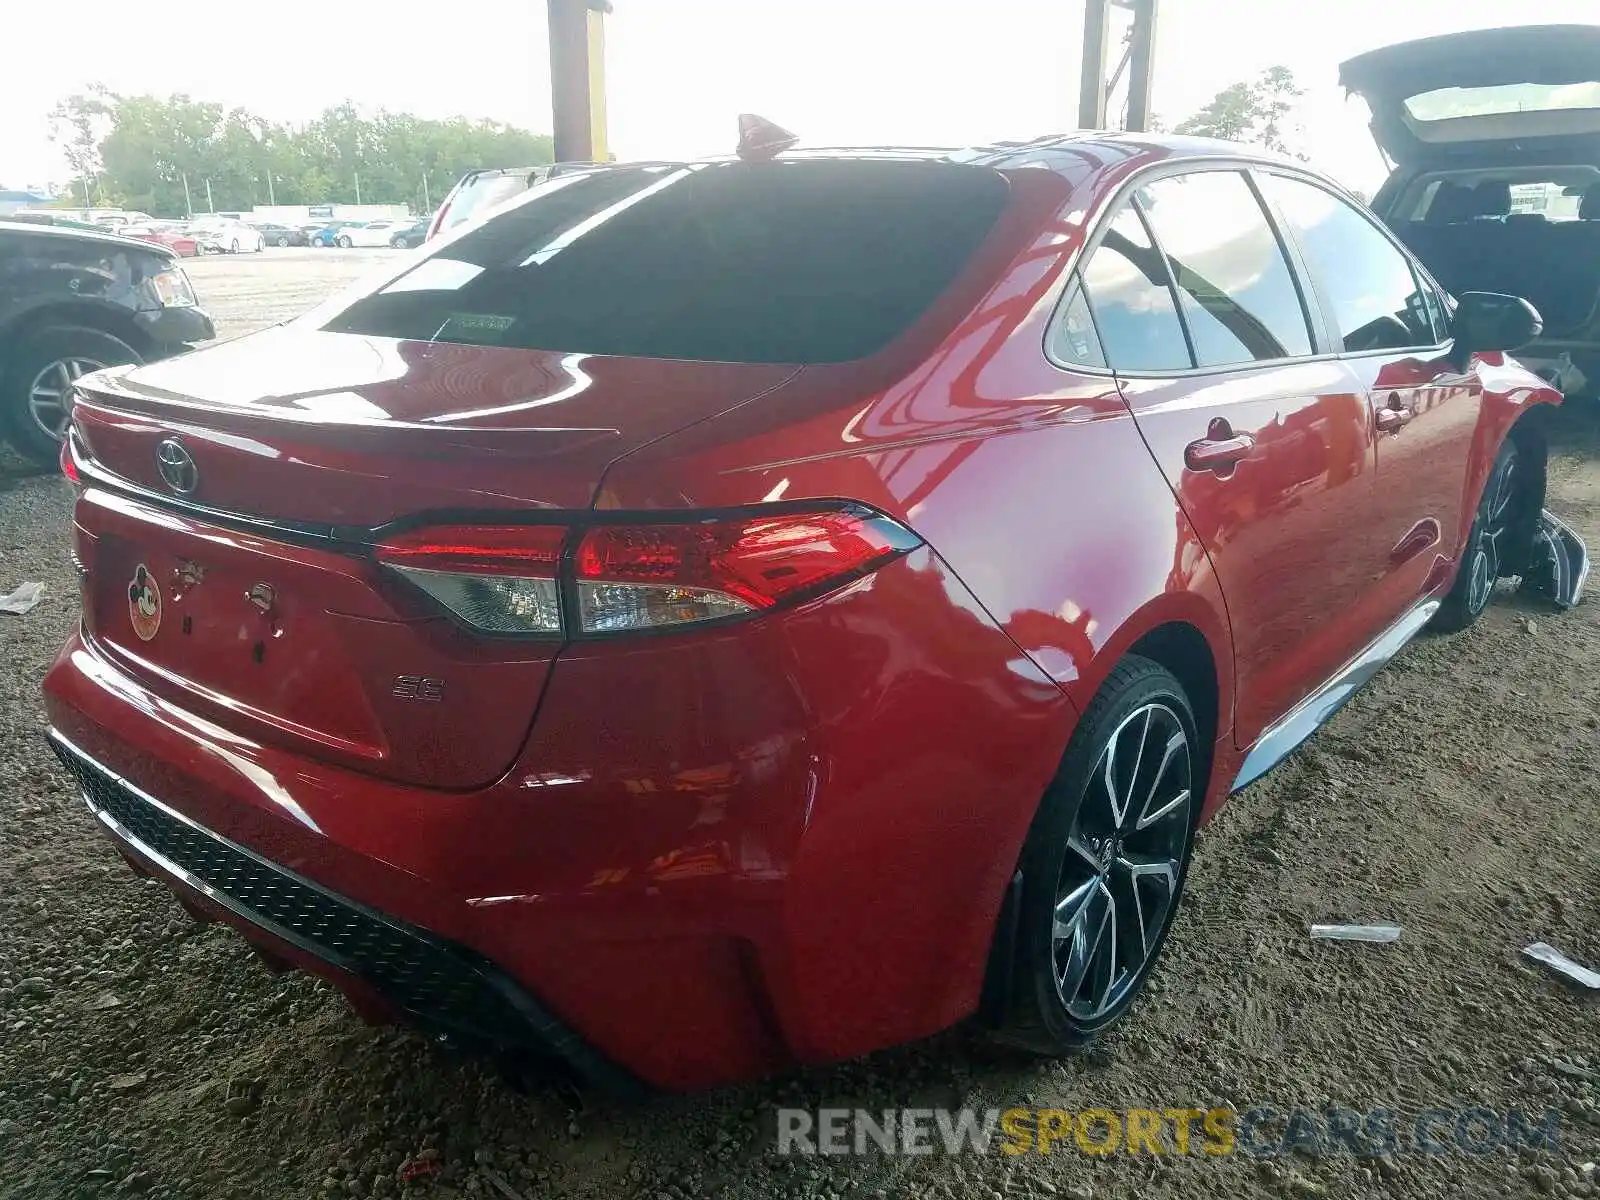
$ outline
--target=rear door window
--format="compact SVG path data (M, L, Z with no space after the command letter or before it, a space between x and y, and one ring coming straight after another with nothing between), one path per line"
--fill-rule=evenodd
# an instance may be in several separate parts
M1238 171L1206 171L1157 179L1139 190L1137 200L1168 261L1199 366L1215 366L1290 358L1311 354L1311 333L1294 277L1277 237L1246 178Z
M1431 312L1410 261L1361 211L1326 189L1277 174L1262 175L1263 190L1278 207L1295 236L1308 267L1331 308L1332 332L1347 353L1438 345Z
M1105 359L1112 369L1122 372L1182 370L1194 365L1177 307L1165 258L1155 247L1137 210L1126 205L1110 223L1100 244L1089 259L1081 277Z
M872 354L910 326L952 283L990 232L1010 197L1004 177L987 168L938 161L802 161L618 169L559 177L435 250L408 271L324 317L327 330L411 339L613 355L741 362L844 362Z

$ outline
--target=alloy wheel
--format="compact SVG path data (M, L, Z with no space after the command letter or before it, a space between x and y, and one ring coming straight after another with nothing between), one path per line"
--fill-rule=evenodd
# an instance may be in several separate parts
M1482 516L1481 534L1474 545L1467 602L1470 609L1475 612L1485 606L1499 576L1502 559L1501 542L1508 530L1516 496L1517 476L1517 456L1514 448L1509 446L1503 464L1490 481L1490 486Z
M1052 962L1058 996L1073 1019L1088 1025L1112 1013L1133 990L1152 959L1173 911L1191 829L1192 750L1182 721L1169 705L1155 700L1136 709L1115 728L1095 765L1072 827L1056 895L1052 941Z
M30 417L39 428L52 438L58 441L64 437L72 412L73 385L83 375L103 368L107 364L88 358L79 356L60 359L46 365L33 380L28 393L28 408Z

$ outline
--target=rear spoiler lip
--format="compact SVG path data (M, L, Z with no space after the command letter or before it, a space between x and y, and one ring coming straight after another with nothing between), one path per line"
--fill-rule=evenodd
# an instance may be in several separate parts
M109 417L146 419L178 434L260 436L262 422L281 426L292 435L301 431L319 443L380 453L436 455L448 451L469 455L540 457L563 453L601 441L622 439L622 431L613 427L488 426L353 418L334 419L286 406L254 405L227 405L161 389L130 387L120 374L101 374L87 387L80 383L80 404Z

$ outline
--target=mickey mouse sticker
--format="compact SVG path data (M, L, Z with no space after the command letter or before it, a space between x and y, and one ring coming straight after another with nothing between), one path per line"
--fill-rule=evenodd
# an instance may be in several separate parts
M162 598L156 581L145 565L140 563L128 588L130 620L134 631L142 641L150 641L155 637L160 627L162 614Z

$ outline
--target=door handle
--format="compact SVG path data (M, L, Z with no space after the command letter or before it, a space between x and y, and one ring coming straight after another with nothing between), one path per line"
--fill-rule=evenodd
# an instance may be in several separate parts
M1185 463L1190 470L1220 473L1230 473L1233 467L1250 455L1255 445L1255 439L1247 434L1232 434L1231 429L1226 431L1230 436L1218 437L1214 436L1192 442L1185 448Z
M1376 429L1381 432L1397 432L1413 419L1414 413L1406 405L1398 393L1390 393L1386 406L1376 409L1375 416Z

